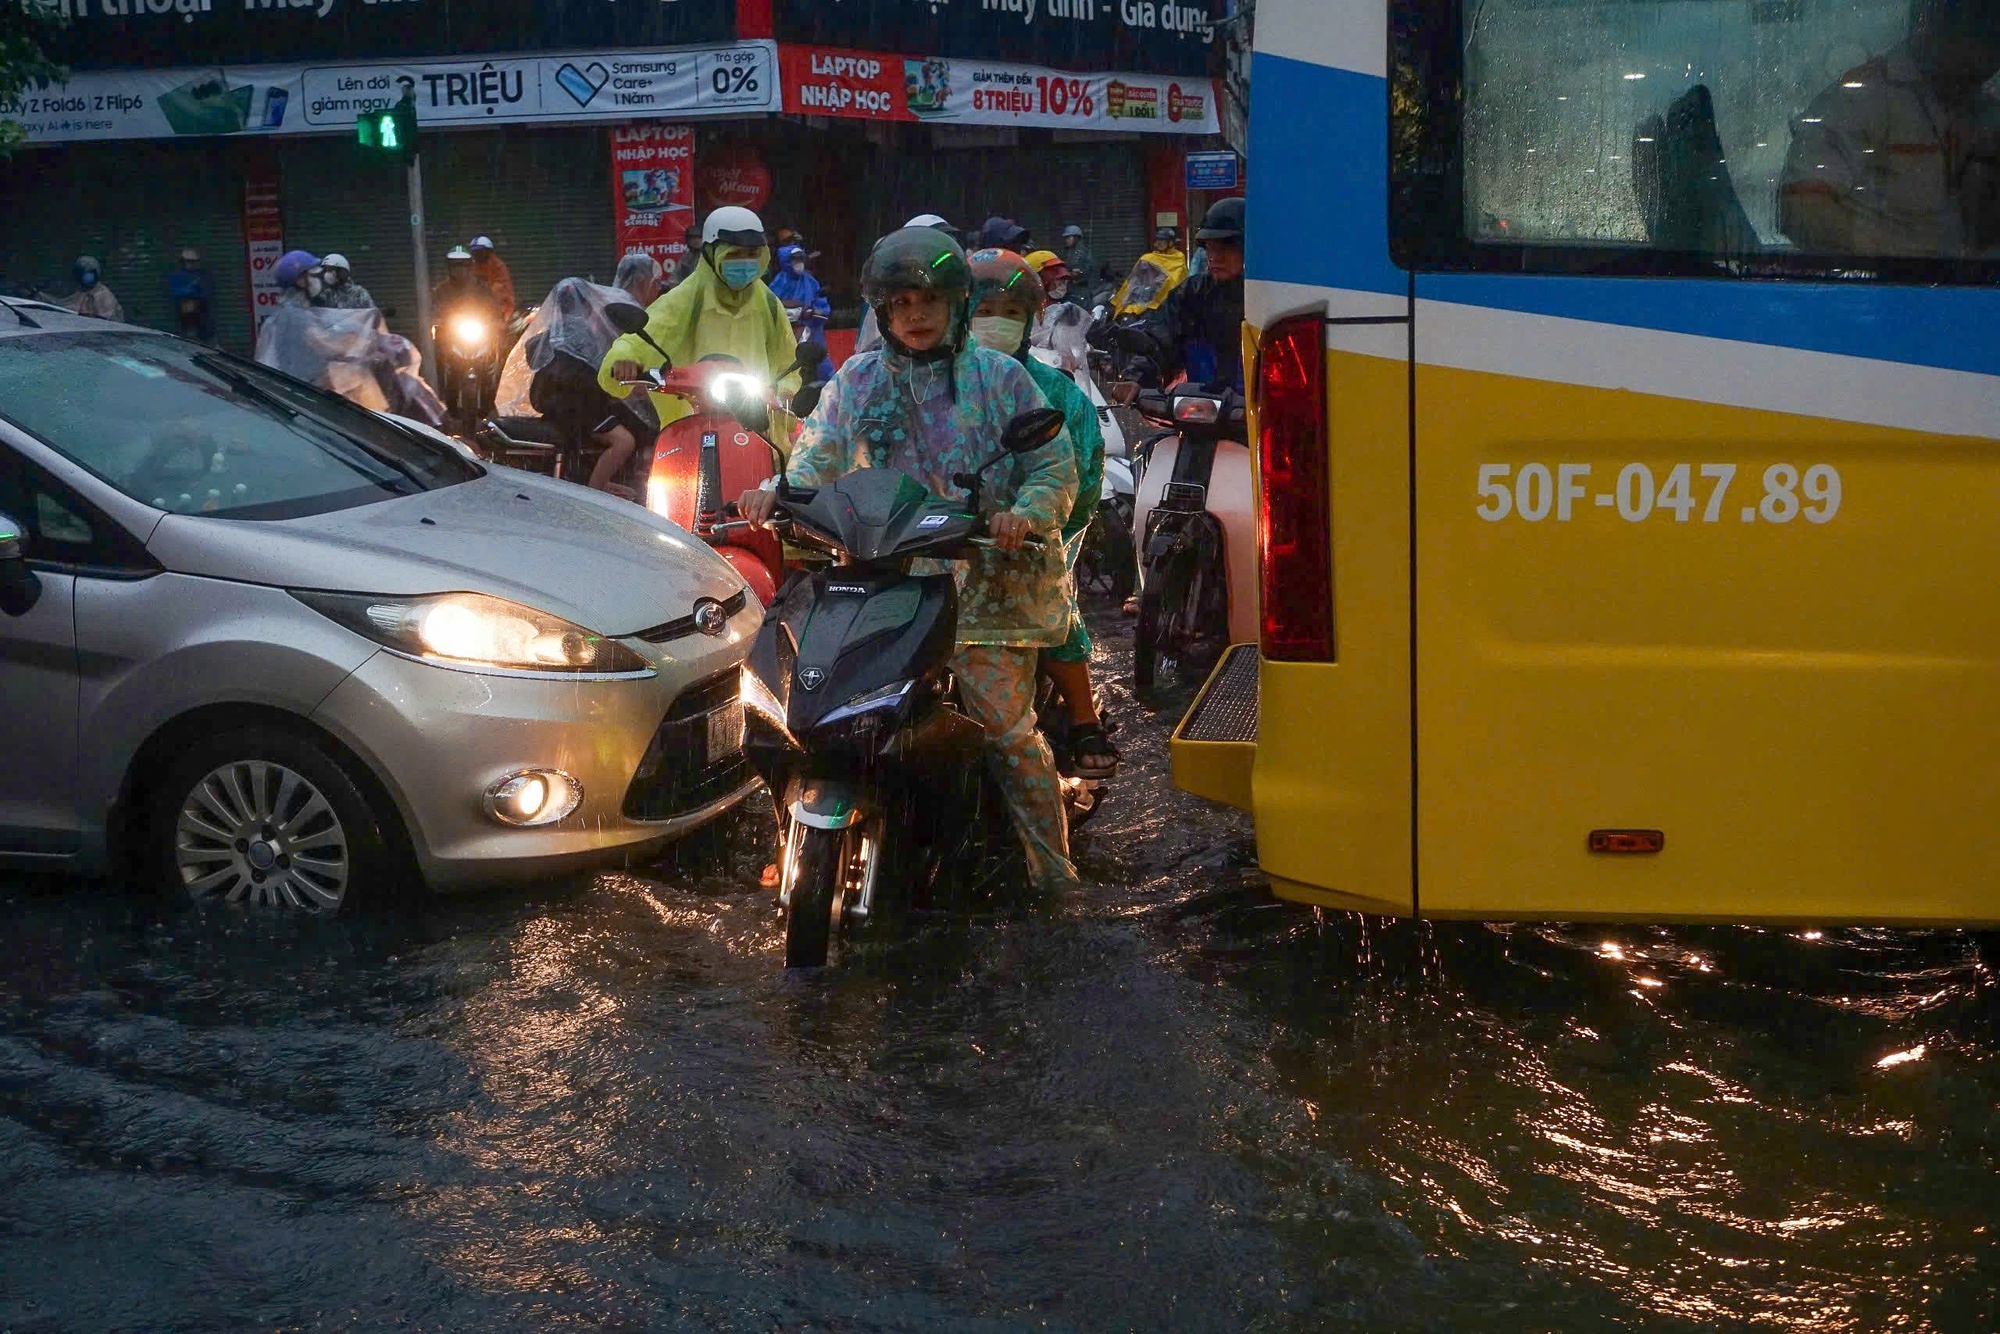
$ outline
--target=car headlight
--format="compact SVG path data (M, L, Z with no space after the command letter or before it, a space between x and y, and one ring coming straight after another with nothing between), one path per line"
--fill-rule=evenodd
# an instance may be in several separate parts
M565 674L606 674L650 672L649 664L627 646L542 611L488 595L463 592L408 598L293 590L293 595L308 606L377 643L442 666Z
M462 349L469 352L483 349L491 336L488 321L476 314L462 313L452 317L449 326L452 339Z

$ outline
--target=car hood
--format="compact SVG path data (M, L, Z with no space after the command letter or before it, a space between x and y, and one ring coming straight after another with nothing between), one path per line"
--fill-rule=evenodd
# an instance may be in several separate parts
M490 468L484 477L445 488L325 514L275 521L170 514L155 528L148 549L167 569L188 574L292 588L398 595L469 591L491 594L561 616L597 633L621 637L688 615L698 598L727 599L746 586L730 565L688 532L628 502L576 486L505 468Z

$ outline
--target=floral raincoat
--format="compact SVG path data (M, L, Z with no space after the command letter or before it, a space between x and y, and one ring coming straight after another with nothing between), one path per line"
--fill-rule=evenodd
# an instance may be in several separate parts
M791 455L787 479L795 486L821 486L861 467L893 467L943 497L964 500L966 494L950 482L953 474L973 472L999 451L1005 424L1019 413L1049 406L1024 367L1014 359L970 345L951 363L916 364L886 351L855 355L828 386ZM987 514L1009 509L1028 517L1048 545L1012 553L976 548L966 561L952 563L960 591L959 644L1046 647L1063 643L1070 625L1067 575L1059 533L1070 516L1079 487L1075 455L1066 431L1049 444L1027 454L1006 456L983 473L982 508Z

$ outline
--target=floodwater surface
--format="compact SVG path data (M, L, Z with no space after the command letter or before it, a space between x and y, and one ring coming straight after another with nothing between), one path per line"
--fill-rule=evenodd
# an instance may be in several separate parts
M1247 821L1171 791L1160 728L1116 690L1128 774L1078 845L1087 891L1061 902L956 902L925 918L887 917L833 969L788 977L753 812L649 868L526 893L454 899L357 922L289 921L66 883L0 883L0 1331L513 1330L1989 1330L2000 1326L2000 1013L1965 935L1949 932L1392 925L1277 903L1256 878ZM1130 637L1115 612L1099 622L1112 675Z

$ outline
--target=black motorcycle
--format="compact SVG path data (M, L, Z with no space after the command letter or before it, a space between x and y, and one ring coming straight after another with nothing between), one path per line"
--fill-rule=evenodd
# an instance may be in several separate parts
M1143 391L1137 401L1142 415L1166 429L1145 442L1145 466L1149 482L1165 473L1155 502L1140 515L1139 559L1141 588L1134 642L1133 684L1141 691L1151 690L1162 665L1170 663L1183 681L1202 681L1229 644L1231 583L1224 518L1210 501L1220 455L1226 467L1248 476L1244 403L1241 393L1179 385L1170 392ZM1250 523L1249 514L1230 515L1232 522Z
M925 894L942 869L989 845L994 829L1004 829L1004 806L987 774L984 728L960 707L950 666L956 648L957 588L950 573L916 575L909 568L915 558L957 559L990 542L979 509L980 474L957 474L953 484L971 494L967 504L942 498L895 470L863 468L819 489L778 487L777 525L788 542L821 548L836 560L834 567L792 578L767 617L744 671L747 753L773 794L781 816L780 899L785 918L787 967L824 965L836 930L868 921L883 884ZM1007 456L1045 446L1063 430L1062 413L1043 408L1014 418L1003 435L1003 451L981 467L981 474ZM1073 804L1091 798L1079 784L1064 784Z

